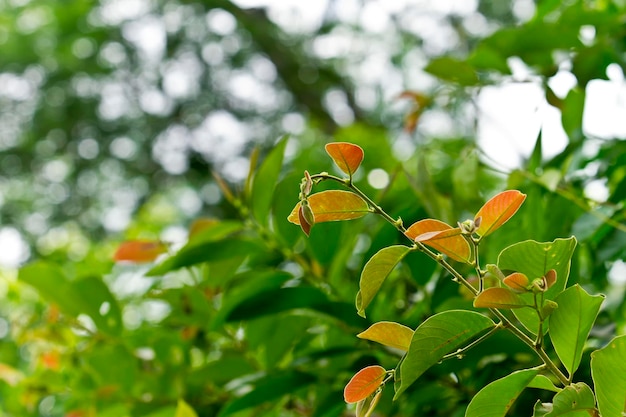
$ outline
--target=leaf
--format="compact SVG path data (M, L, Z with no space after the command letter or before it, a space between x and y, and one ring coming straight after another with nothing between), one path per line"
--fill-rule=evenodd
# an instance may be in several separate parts
M373 299L384 281L396 266L406 255L410 251L409 247L402 245L394 245L380 250L367 262L361 274L359 285L359 291L356 298L356 306L358 314L365 318L364 311Z
M219 220L214 218L201 218L194 220L192 224L190 225L188 234L190 239L196 236L200 233L213 227L221 223Z
M423 243L444 254L457 261L467 263L471 258L471 250L469 244L460 234L460 229L452 227L444 222L433 219L423 219L413 224L406 230L405 235L413 240L419 239ZM446 232L440 234L433 232Z
M595 397L590 387L582 382L578 382L564 388L553 397L552 410L544 416L546 417L555 417L562 416L573 417L577 416L584 417L596 415L594 412L595 408Z
M529 291L530 281L526 275L518 272L514 272L503 279L503 283L512 290L517 293L525 293Z
M174 417L197 417L197 414L192 407L187 404L183 399L179 399L177 405L175 415Z
M607 346L591 353L591 371L598 404L598 408L602 416L622 416L626 411L626 360L626 334L613 339Z
M489 384L480 390L472 399L465 413L465 417L504 417L510 409L515 401L521 393L537 375L538 369L527 369L514 372Z
M474 68L466 62L450 57L439 57L431 60L424 69L427 72L436 76L441 79L458 83L465 86L474 85L478 84L478 77Z
M130 240L120 244L112 258L117 262L122 262L122 261L139 263L152 262L160 255L167 252L167 245L160 241L156 240Z
M464 346L481 334L495 326L492 320L485 316L476 312L460 310L449 310L431 316L416 329L413 335L409 349L400 366L400 386L396 390L395 399L422 375L427 369L436 364L446 355Z
M242 396L228 402L218 413L217 417L224 417L235 413L239 411L257 406L267 402L273 401L286 395L292 394L299 389L309 385L317 380L311 375L296 371L287 371L283 372L275 372L263 377L255 382L252 390Z
M373 365L362 369L353 376L345 387L344 392L344 398L347 403L356 403L366 398L375 392L379 387L383 381L387 373L387 371L382 367L377 365Z
M536 375L532 381L526 387L541 389L551 391L556 393L561 391L561 388L557 388L554 384L550 379L543 375Z
M258 244L254 241L236 238L228 238L221 240L204 242L186 246L182 248L174 255L166 259L161 263L157 265L146 273L147 276L159 276L178 269L188 267L202 263L233 258L243 255L250 254L256 252L259 248Z
M571 375L576 371L580 363L584 346L604 298L602 295L591 296L578 284L560 293L554 300L559 306L550 316L550 336L557 354L565 367Z
M544 299L551 300L565 288L569 274L571 259L577 242L574 236L566 239L557 239L552 242L546 242L542 243L531 240L520 242L507 247L499 254L497 265L502 270L516 271L524 274L531 280L545 276L549 270L554 269L558 278L555 284L544 293ZM539 325L539 321L535 312L530 309L514 310L515 315L528 330L536 334ZM529 305L533 303L532 294L524 294L522 295ZM543 330L548 330L546 325Z
M345 142L333 142L325 145L325 150L335 163L343 172L351 177L359 167L364 157L363 149L357 145Z
M481 292L474 300L473 305L478 308L490 308L513 309L529 306L523 298L508 288L504 288L492 287L493 288L488 288Z
M386 321L382 321L373 324L366 330L357 335L358 338L364 339L380 343L387 346L399 349L404 351L408 351L413 334L413 330L408 327L398 323Z
M477 235L484 237L490 234L499 228L515 214L525 199L526 195L516 190L508 190L498 194L485 203L478 212L475 217L475 223L480 217L480 225L476 231Z
M262 163L258 170L254 175L252 184L250 205L255 219L262 224L267 224L273 196L273 192L278 181L282 166L285 149L289 138L285 136L275 145Z
M328 190L313 194L308 197L309 206L313 212L316 223L354 219L359 218L371 212L366 202L357 195L351 192L339 190ZM302 203L298 202L288 217L288 221L300 226L299 211Z

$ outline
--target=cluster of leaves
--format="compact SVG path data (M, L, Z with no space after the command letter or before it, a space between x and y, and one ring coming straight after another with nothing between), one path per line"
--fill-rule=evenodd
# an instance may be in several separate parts
M421 251L440 264L452 277L453 281L467 288L472 295L474 308L488 309L495 320L478 311L450 309L429 317L414 330L399 323L377 322L358 336L405 352L395 369L389 371L378 365L370 365L357 372L345 387L344 396L347 403L357 403L357 416L369 417L377 405L386 382L393 378L396 399L429 368L443 360L458 357L502 328L508 330L535 351L544 365L514 372L485 386L471 399L465 416L505 416L525 387L545 389L556 392L551 403L536 402L533 416L551 416L576 414L613 416L626 413L626 374L615 370L623 367L623 358L626 354L626 336L614 337L607 346L592 353L591 368L596 394L583 382L573 383L574 374L580 365L584 346L605 296L591 296L578 284L565 289L576 242L574 237L544 243L528 240L511 245L500 252L497 264L481 268L478 249L483 239L498 229L516 213L526 198L520 191L512 190L499 193L482 206L474 217L453 227L434 219L421 220L405 228L401 219L394 220L385 211L353 184L353 176L363 160L363 149L347 142L326 144L326 151L347 178L341 178L325 173L310 175L307 171L301 184L300 201L288 218L308 235L316 222L337 221L361 217L369 212L380 214L412 242L412 246L396 245L381 249L366 263L361 275L356 302L357 311L362 316L387 277L410 252ZM346 186L350 191L324 191L311 195L313 183L331 179ZM442 256L474 268L478 281L477 289ZM545 338L548 333L560 363L567 369L567 377L545 351ZM488 277L493 277L494 284L487 286ZM506 314L501 310L510 310L514 315ZM550 375L540 373L544 368ZM506 277L502 271L511 271ZM563 386L558 389L553 382Z

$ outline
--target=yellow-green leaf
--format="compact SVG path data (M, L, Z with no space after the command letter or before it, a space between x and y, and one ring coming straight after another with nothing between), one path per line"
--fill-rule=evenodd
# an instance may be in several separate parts
M478 308L497 308L510 309L524 307L528 305L523 298L508 288L502 288L495 287L491 288L487 288L475 298L473 305Z
M339 190L329 190L310 195L307 200L314 216L315 223L355 219L370 213L370 209L366 202L357 195L351 192ZM288 217L289 221L297 225L301 224L299 214L301 204L299 201Z
M399 349L404 351L408 351L413 334L413 329L398 323L386 321L382 321L373 324L366 330L358 334L357 337L383 344L383 345Z

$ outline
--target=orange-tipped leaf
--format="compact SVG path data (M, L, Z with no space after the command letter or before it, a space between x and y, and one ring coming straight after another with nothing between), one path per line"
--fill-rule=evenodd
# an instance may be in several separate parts
M112 258L117 262L125 261L138 263L153 262L158 256L167 251L167 247L162 241L142 240L132 240L121 243Z
M471 250L469 244L463 237L459 228L453 228L444 222L433 219L424 219L415 223L408 228L405 234L409 238L423 243L459 262L469 263L471 257Z
M511 290L507 288L502 288L494 287L492 288L487 288L475 298L473 305L478 308L490 308L511 309L524 307L528 305L522 297Z
M310 195L307 199L314 216L315 223L319 223L333 221L347 220L359 218L369 213L370 209L366 202L357 195L351 192L338 190L329 190ZM299 201L288 217L289 221L297 225L301 225L301 221L299 215L301 204Z
M374 365L362 369L355 374L344 388L344 398L347 403L356 403L366 398L375 392L382 383L386 375L386 370L380 366Z
M514 272L503 279L503 283L512 290L516 293L523 293L528 292L531 283L529 279L524 273Z
M526 195L516 190L508 190L498 194L485 203L478 212L475 217L475 222L480 218L480 225L475 233L482 237L489 235L500 227L514 215L526 198Z
M354 174L359 167L363 159L364 155L363 149L357 145L345 142L334 142L332 143L326 144L325 149L328 154L342 171L350 176Z

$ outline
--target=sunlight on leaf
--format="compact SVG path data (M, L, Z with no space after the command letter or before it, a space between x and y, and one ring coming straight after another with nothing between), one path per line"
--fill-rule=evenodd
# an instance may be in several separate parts
M309 205L314 215L315 223L355 219L357 219L371 212L366 202L357 195L351 192L338 190L329 190L313 194L308 197ZM299 214L301 204L299 201L288 217L289 221L297 225L301 224Z
M413 330L408 327L398 323L385 321L375 323L366 330L357 335L358 338L364 339L377 342L387 346L399 349L405 351L409 349L410 344L413 334Z
M112 258L117 262L125 261L139 263L152 262L160 255L167 251L167 245L160 241L156 240L153 241L149 240L132 240L121 243Z
M469 244L461 234L460 229L452 227L444 222L433 219L423 219L413 224L406 230L405 235L411 239L425 244L457 261L467 263L471 260L471 250Z
M366 398L377 390L383 381L387 373L383 367L377 365L373 365L362 369L354 375L345 387L344 392L344 398L347 403L356 403Z
M343 172L351 177L359 167L363 159L364 155L363 149L357 145L345 142L334 142L326 144L325 148L328 155L332 158L335 163Z
M478 308L496 308L511 309L529 306L523 298L508 288L502 288L494 287L492 288L487 288L475 298L473 305Z
M500 227L514 215L526 198L526 195L516 190L509 190L498 194L485 203L478 212L475 217L475 222L480 221L480 226L475 233L482 237L489 235Z
M556 394L553 399L552 410L544 417L572 416L576 415L587 416L591 416L596 415L595 411L595 397L590 387L583 382L579 382L566 387Z

